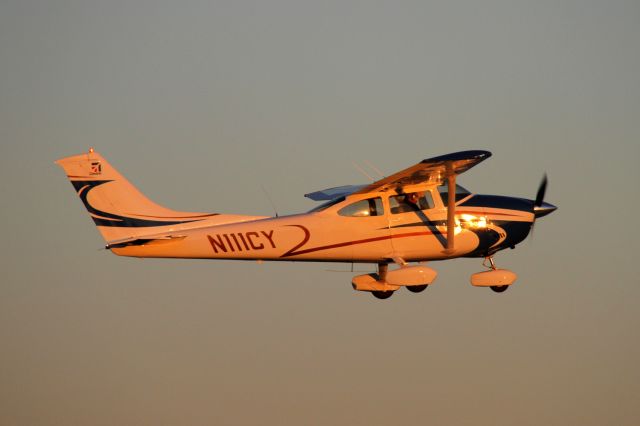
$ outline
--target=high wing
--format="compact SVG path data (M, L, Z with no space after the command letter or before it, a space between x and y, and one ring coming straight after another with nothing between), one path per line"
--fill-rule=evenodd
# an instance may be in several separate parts
M305 197L315 201L333 200L340 197L352 194L360 194L377 191L385 191L393 187L401 193L404 186L432 182L436 185L442 184L446 179L449 170L456 175L464 172L492 155L490 152L481 150L471 150L453 153L427 159L413 166L370 184L358 185L348 185L330 188L305 194Z
M361 194L370 192L385 191L392 188L398 190L401 194L403 187L410 185L432 182L437 185L442 184L450 176L454 176L464 172L492 155L490 152L481 150L472 150L453 153L427 159L415 165L365 186L352 193Z
M490 152L481 150L471 150L452 153L427 159L413 166L370 184L353 193L364 194L371 192L386 191L393 188L397 193L403 193L406 186L430 183L440 185L446 181L448 190L447 211L447 245L444 253L453 253L454 249L455 225L455 197L456 177L492 155Z

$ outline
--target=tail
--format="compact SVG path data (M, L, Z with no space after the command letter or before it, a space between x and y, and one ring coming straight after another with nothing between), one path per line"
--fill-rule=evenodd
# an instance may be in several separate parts
M62 167L84 205L107 243L115 241L179 228L183 229L201 225L247 220L251 217L242 216L196 213L175 211L161 206L148 199L114 168L98 153L91 149L87 153L60 159L55 162Z

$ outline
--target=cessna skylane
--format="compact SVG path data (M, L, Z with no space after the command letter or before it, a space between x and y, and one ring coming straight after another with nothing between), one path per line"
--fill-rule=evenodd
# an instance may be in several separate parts
M516 281L516 274L506 269L496 268L493 256L502 249L513 248L527 237L536 220L556 210L555 206L544 201L547 179L543 178L534 200L502 196L474 194L456 184L457 176L491 156L491 152L478 150L458 152L431 158L369 184L342 186L305 194L312 200L325 202L306 213L274 217L211 213L195 213L170 210L149 200L99 154L92 149L86 153L61 159L55 162L62 167L106 243L106 248L118 255L143 258L181 258L368 263L377 265L377 272L355 276L351 283L355 290L368 292L383 300L402 287L414 293L421 292L436 279L437 272L425 262L458 258L481 258L487 270L473 274L470 279L472 286L489 287L496 292L503 292Z

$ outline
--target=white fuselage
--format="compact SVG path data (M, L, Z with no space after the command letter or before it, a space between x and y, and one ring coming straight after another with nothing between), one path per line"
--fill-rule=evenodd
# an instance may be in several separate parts
M490 233L495 236L491 241L491 246L498 246L506 237L506 232L493 222L505 221L530 223L534 218L531 212L481 207L458 207L456 212L455 247L453 251L446 251L447 229L446 223L447 211L436 188L431 187L417 189L431 193L433 203L428 209L392 213L391 198L396 194L392 192L353 195L320 211L282 217L260 218L242 222L208 226L206 222L190 225L191 229L175 227L163 227L159 232L170 233L174 238L163 240L153 240L147 243L112 248L113 252L122 256L294 261L368 262L377 263L398 259L409 261L435 260L464 256L478 250L481 243L480 232ZM362 200L369 200L379 198L380 206L377 215L350 215L348 207Z

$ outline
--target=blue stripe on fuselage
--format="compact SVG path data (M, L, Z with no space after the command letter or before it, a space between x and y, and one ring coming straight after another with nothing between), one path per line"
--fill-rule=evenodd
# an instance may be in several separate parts
M507 248L513 247L523 241L529 233L532 225L531 221L520 221L498 220L493 219L491 223L505 230L506 234L506 238L499 244L495 246L491 245L490 238L481 239L481 244L476 250L468 255L469 257L494 253ZM474 195L457 206L459 207L480 207L533 213L533 201L523 198L492 195Z
M496 208L529 212L533 212L533 201L521 198L492 195L474 195L457 206L459 207L463 206L466 207L477 207Z

